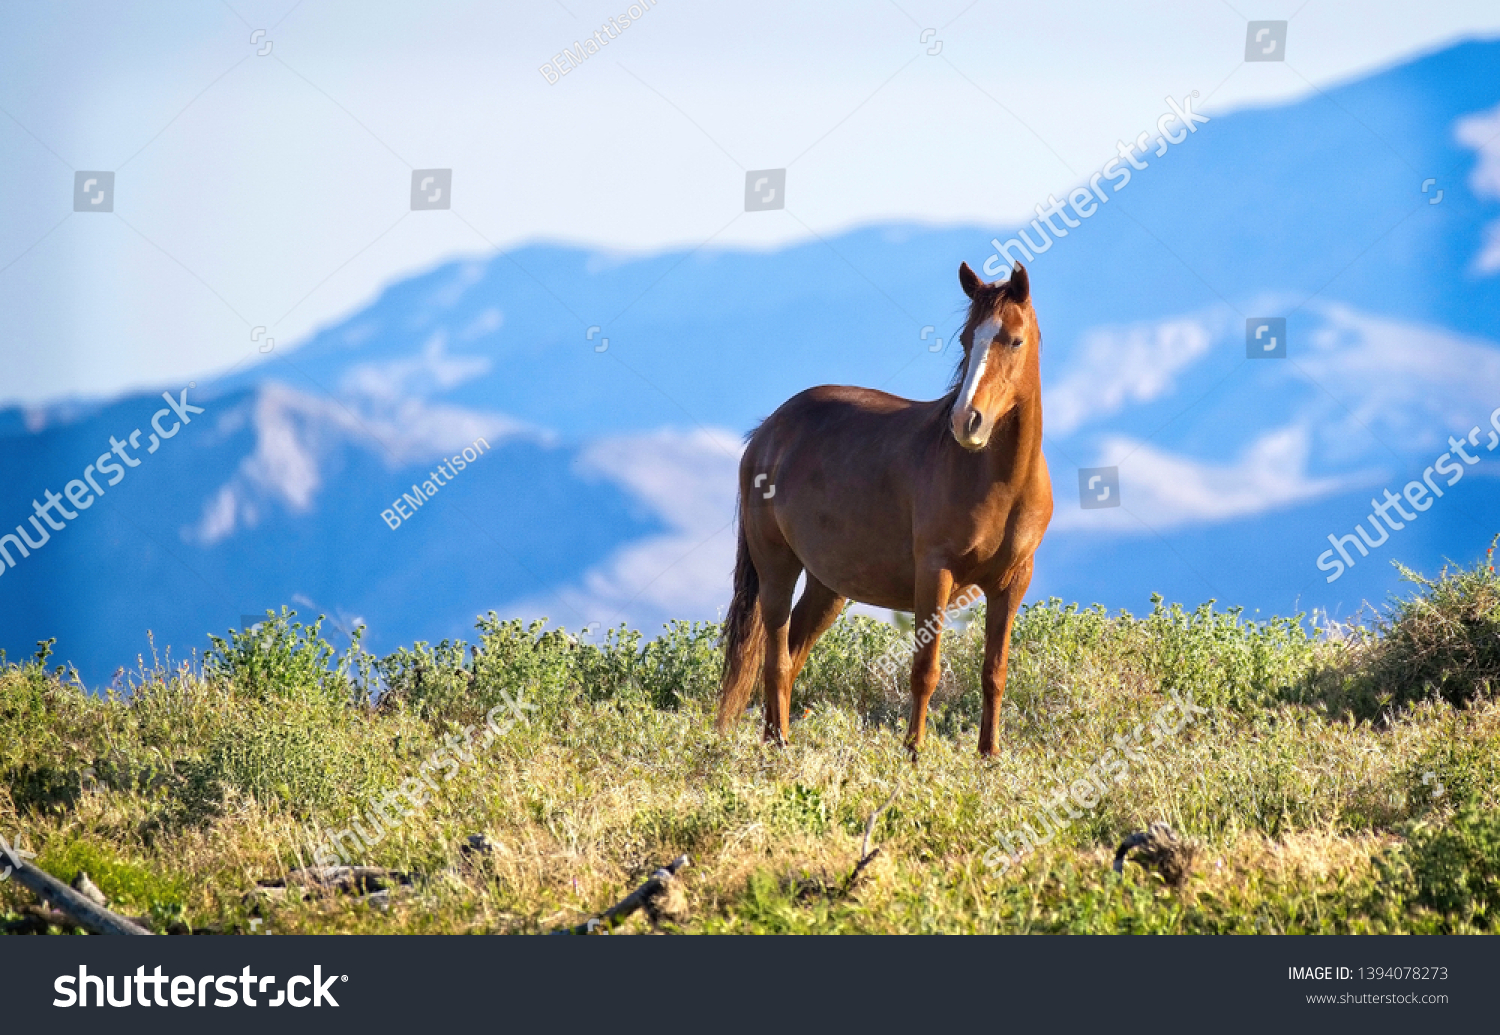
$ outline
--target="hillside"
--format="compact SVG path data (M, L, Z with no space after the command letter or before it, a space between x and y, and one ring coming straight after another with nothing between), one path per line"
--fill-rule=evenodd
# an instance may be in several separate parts
M968 632L949 635L927 748L914 766L900 747L904 695L871 664L902 641L892 625L846 615L820 643L795 693L791 746L767 749L749 717L726 739L712 734L717 626L679 622L651 642L622 627L597 644L522 622L482 618L475 642L418 643L383 657L334 649L288 614L214 644L199 666L161 657L99 695L47 658L5 665L0 684L0 829L63 880L85 870L117 907L162 929L259 932L535 933L577 923L603 910L666 860L690 852L684 896L656 919L665 930L692 932L1496 932L1500 870L1500 582L1486 561L1415 582L1415 593L1376 622L1313 640L1296 618L1251 623L1239 612L1161 604L1141 618L1050 601L1027 607L1016 628L1000 758L983 762L974 756L980 641ZM411 881L372 895L268 887L307 865L337 862L329 836L358 828L372 843L339 840L347 862L399 870ZM1110 869L1116 844L1162 820L1195 852L1185 875L1128 862L1118 877ZM13 882L0 885L7 928L28 929L26 893ZM850 884L866 835L881 851ZM1030 824L1041 845L1017 837Z
M741 434L793 393L817 383L865 384L925 399L940 395L953 367L959 260L980 266L1015 226L865 225L775 250L715 248L623 255L541 240L503 253L461 255L397 281L306 341L280 341L266 354L246 338L243 366L115 399L76 399L0 411L0 529L9 530L134 428L144 449L165 389L205 410L41 548L0 573L0 645L15 655L54 635L57 654L97 684L147 649L147 634L181 653L271 607L330 614L336 640L363 620L367 646L386 654L405 641L461 636L476 612L653 629L670 617L713 621L728 598L734 470ZM1500 41L1461 43L1284 105L1214 115L1029 266L1044 341L1047 453L1057 494L1057 514L1039 555L1032 593L1141 611L1154 591L1172 600L1234 599L1252 614L1349 613L1395 587L1389 559L1431 571L1456 544L1490 534L1483 517L1500 502L1497 455L1478 445L1479 463L1434 506L1332 584L1315 560L1368 515L1371 498L1410 483L1473 427L1483 444L1500 401L1500 277L1485 255L1500 201L1493 127L1500 91ZM481 438L492 447L400 528L380 516L440 461ZM1119 466L1122 507L1083 511L1074 492L1078 467ZM1283 315L1290 345L1286 360L1246 360L1245 319ZM1059 170L1058 197L1076 183Z

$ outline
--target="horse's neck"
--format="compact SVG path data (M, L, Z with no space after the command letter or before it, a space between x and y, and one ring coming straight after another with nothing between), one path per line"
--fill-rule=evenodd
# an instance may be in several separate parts
M1040 393L1036 392L1021 400L1005 418L1009 426L1004 434L995 434L985 451L994 482L1012 482L1025 479L1040 460L1042 439L1042 409Z

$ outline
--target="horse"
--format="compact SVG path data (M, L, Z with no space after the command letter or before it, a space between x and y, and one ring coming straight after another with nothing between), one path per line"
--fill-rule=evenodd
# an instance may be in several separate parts
M824 385L791 397L749 434L739 467L738 532L732 599L720 637L724 652L716 728L724 734L745 710L759 677L764 693L764 740L778 744L787 742L791 689L818 638L834 623L848 601L913 613L919 629L910 680L911 708L905 743L915 760L924 738L928 702L939 680L943 615L953 599L986 597L983 705L978 745L981 756L994 756L1013 621L1033 575L1033 558L1054 510L1049 471L1042 452L1041 339L1025 268L1018 263L1004 282L985 283L963 262L958 279L970 305L960 339L963 353L946 396L930 402L913 401L873 389ZM795 585L805 571L805 588L793 608Z

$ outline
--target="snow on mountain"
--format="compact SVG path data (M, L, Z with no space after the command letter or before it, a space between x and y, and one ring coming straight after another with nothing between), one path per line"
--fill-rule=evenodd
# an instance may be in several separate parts
M742 434L793 393L817 383L855 383L928 399L944 391L956 357L959 260L979 266L1015 228L877 225L768 252L713 249L630 257L538 243L503 255L463 256L399 282L315 337L188 386L162 386L205 410L153 452L144 452L161 392L0 412L0 532L30 522L34 509L139 428L138 462L33 550L0 568L0 645L14 658L45 637L94 684L148 649L146 634L179 657L248 616L283 603L368 622L372 649L466 633L477 612L549 617L571 628L716 616L728 596L735 470ZM1392 559L1426 570L1479 555L1499 526L1500 452L1487 448L1500 383L1500 43L1465 43L1294 104L1217 116L1165 152L1028 266L1044 335L1047 442L1059 509L1039 556L1032 594L1142 609L1153 591L1190 603L1211 597L1268 614L1320 608L1342 615L1397 588ZM1478 428L1463 478L1331 583L1317 558L1368 516L1386 488L1398 493ZM1077 469L1118 466L1120 507L1081 509ZM1285 318L1286 358L1249 358L1247 322ZM433 491L394 529L381 512L429 481ZM461 472L449 459L479 441L485 446Z

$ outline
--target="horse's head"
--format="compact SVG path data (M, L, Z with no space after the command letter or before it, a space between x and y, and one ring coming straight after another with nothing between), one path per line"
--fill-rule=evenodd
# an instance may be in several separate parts
M971 301L968 317L960 338L964 351L963 378L950 414L950 427L955 440L966 449L976 451L985 447L997 422L1028 395L1035 393L1039 368L1036 359L1041 339L1030 300L1028 274L1018 263L1006 283L985 284L965 262L959 269L960 285Z

